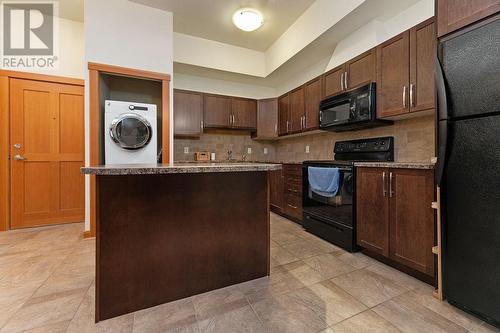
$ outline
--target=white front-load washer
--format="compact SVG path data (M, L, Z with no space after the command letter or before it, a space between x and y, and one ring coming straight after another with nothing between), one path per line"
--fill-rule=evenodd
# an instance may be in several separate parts
M104 131L103 135L105 144L105 164L157 164L157 105L129 102L106 100L105 103Z

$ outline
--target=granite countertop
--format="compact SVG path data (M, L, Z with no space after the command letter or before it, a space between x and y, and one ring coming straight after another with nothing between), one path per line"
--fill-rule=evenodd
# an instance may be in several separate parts
M171 165L154 164L126 165L110 165L90 167L85 167L81 168L81 173L85 174L100 175L136 175L159 174L190 173L240 172L277 170L281 169L281 164L245 162L239 163L210 163L204 162L206 163L175 163Z
M417 169L434 169L435 165L435 164L428 162L355 162L355 166L362 167L369 167L392 168L396 168Z

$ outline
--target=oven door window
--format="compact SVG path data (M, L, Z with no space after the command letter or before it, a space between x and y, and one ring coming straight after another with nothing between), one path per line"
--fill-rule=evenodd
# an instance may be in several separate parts
M114 120L110 125L109 132L111 139L123 149L131 150L135 150L143 148L151 141L152 133L152 128L149 122L144 118L136 114L124 114Z
M337 103L333 105L327 107L321 110L321 125L324 126L335 124L345 123L349 121L350 118L351 102L350 98L345 100Z
M308 183L305 189L307 191L304 195L303 207L304 212L337 222L348 226L352 226L353 220L353 215L352 211L354 188L354 179L352 170L340 170L339 188L337 194L333 197L329 198L319 195L311 190L311 189Z

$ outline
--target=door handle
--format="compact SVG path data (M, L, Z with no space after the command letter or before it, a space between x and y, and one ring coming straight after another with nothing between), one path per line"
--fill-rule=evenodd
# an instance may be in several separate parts
M278 126L279 125L275 124L275 127L274 130L276 136L278 133Z
M448 123L447 119L448 107L444 77L440 61L437 58L436 65L435 77L437 94L438 106L438 157L435 175L437 185L441 185L443 178L446 160L448 135Z
M341 86L341 91L345 90L344 89L344 73L342 73L341 76L340 80Z
M289 204L288 202L287 205L288 206L294 209L297 209L299 207Z
M403 108L406 108L406 84L403 88L402 98L403 104Z
M14 156L14 159L17 161L21 161L26 160L26 158L18 154Z
M383 185L383 197L386 197L387 196L386 181L386 172L384 171L382 175Z
M391 197L392 198L394 194L393 187L393 174L391 171L389 174L389 197Z
M348 82L347 84L348 78L348 74L346 71L344 74L344 87L346 91L348 88Z
M410 84L409 89L410 106L410 107L414 107L414 95L413 91L415 86L414 84Z

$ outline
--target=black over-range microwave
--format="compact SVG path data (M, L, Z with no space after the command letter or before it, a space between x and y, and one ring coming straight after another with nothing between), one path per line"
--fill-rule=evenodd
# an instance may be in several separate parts
M376 118L376 84L373 82L369 84L328 98L320 102L320 129L337 132L348 131L365 128L369 128L379 126L390 125L394 122L387 120L380 120Z

